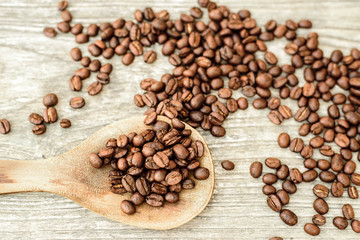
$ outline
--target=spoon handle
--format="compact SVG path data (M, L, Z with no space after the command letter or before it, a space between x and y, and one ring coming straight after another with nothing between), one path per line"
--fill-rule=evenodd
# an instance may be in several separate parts
M48 160L43 159L38 160L29 160L25 161L15 160L0 160L0 194L15 193L20 192L24 192L45 191L47 186L52 185L50 181L51 177L51 165Z

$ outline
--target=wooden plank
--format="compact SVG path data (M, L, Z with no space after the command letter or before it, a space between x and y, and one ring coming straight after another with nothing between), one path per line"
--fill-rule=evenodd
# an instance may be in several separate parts
M102 127L114 121L144 112L132 105L132 96L140 91L138 84L145 76L159 79L161 75L172 70L166 58L162 57L159 45L153 48L160 55L153 65L145 65L140 57L129 67L123 66L118 56L110 60L115 69L111 76L111 82L99 96L89 97L85 92L73 93L68 90L68 78L80 65L71 60L69 53L74 44L74 36L61 34L55 39L48 39L42 35L43 26L54 26L61 19L56 7L57 2L49 0L10 0L0 2L0 117L11 121L13 130L10 135L0 136L0 159L33 159L58 155L72 148ZM267 157L278 157L285 163L303 171L302 158L286 149L279 149L275 140L280 132L289 131L292 136L296 136L299 123L289 120L279 127L271 124L266 117L267 111L260 111L250 108L231 115L225 124L228 134L223 138L214 138L207 132L201 131L213 152L216 171L216 188L212 201L202 214L191 222L177 229L164 232L139 229L108 220L91 212L64 198L46 193L27 193L0 196L0 238L5 239L69 239L144 238L163 239L172 238L185 239L189 238L204 239L267 239L273 236L281 236L287 239L309 239L302 229L304 224L311 221L311 216L316 212L311 208L314 197L311 190L314 183L304 183L298 186L298 191L291 199L288 207L298 214L299 222L295 227L287 227L266 205L261 180L251 179L248 172L249 165L255 160L263 161ZM272 18L283 24L287 19L312 19L313 30L320 34L320 45L328 56L333 49L340 48L346 55L352 47L360 47L360 3L356 0L321 0L317 1L305 0L265 0L239 1L223 0L216 3L229 6L232 10L249 9L260 26ZM112 21L118 17L133 19L133 11L148 6L153 7L155 11L167 8L174 18L188 11L197 1L185 0L136 0L132 1L116 0L101 1L91 0L71 0L69 9L73 15L75 23L99 23L103 21ZM49 92L55 92L60 100L57 108L61 117L72 119L73 125L70 129L62 129L58 126L50 126L44 136L33 136L27 117L32 112L42 112L43 107L41 97ZM349 228L340 232L332 225L332 218L341 214L341 207L344 202L353 204L356 214L360 214L360 202L346 197L340 199L328 198L330 210L326 216L328 223L322 227L321 237L325 239L353 239L360 238ZM281 64L289 61L283 50L285 40L269 43L269 48L279 56ZM69 108L68 101L72 96L84 96L87 102L83 109L75 110ZM236 163L235 171L227 172L221 168L220 161L230 159ZM283 101L295 111L297 107L295 102ZM307 34L310 30L301 30L298 34ZM84 89L94 80L86 80ZM86 44L80 47L86 52ZM326 112L325 104L320 111ZM235 97L242 95L235 92Z

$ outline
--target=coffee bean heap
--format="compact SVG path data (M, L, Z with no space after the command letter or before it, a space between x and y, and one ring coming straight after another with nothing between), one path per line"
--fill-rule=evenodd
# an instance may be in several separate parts
M299 36L296 30L300 28L312 28L312 23L308 20L295 21L289 20L282 24L270 19L262 29L247 9L235 13L225 6L220 6L209 0L198 0L200 6L207 8L210 20L207 24L201 20L204 11L196 7L190 8L190 14L181 14L180 19L172 21L168 12L163 10L156 13L150 8L135 11L134 15L136 22L118 19L112 23L90 24L84 34L82 24L70 25L72 17L66 8L67 1L60 2L58 7L64 21L58 24L58 30L65 33L72 32L77 43L87 43L91 37L97 36L100 28L101 40L96 40L88 45L88 49L93 58L102 55L106 60L116 55L122 56L122 63L129 66L136 56L142 55L146 63L153 63L158 56L151 50L145 52L144 48L157 43L162 44L162 54L169 57L169 61L174 67L173 72L164 74L159 81L149 78L142 80L139 87L146 92L134 96L134 102L138 107L149 106L145 112L147 116L164 115L172 119L182 119L194 128L200 127L217 137L225 136L226 130L221 126L230 113L248 108L248 98L254 98L251 105L256 109L269 109L268 118L272 123L279 125L286 119L293 117L293 111L287 106L281 103L281 99L289 98L296 101L299 108L294 113L294 119L302 124L299 129L299 136L315 135L307 145L301 137L292 138L286 133L282 133L278 138L279 146L300 154L304 159L304 166L310 170L301 173L297 168L290 169L278 159L270 158L266 160L266 165L276 170L276 174L268 173L263 176L265 194L269 196L267 202L271 209L280 212L281 219L288 225L296 225L297 215L290 210L282 208L289 202L289 194L295 193L297 183L314 181L318 176L326 183L331 183L331 191L324 185L316 185L314 208L318 213L313 219L313 223L305 224L304 231L315 236L320 232L319 226L325 223L325 215L328 207L322 193L328 189L334 197L342 197L344 188L348 188L348 197L359 198L355 185L360 185L360 175L355 172L355 163L351 160L354 152L359 152L360 110L360 50L354 48L347 56L339 50L334 50L328 58L319 47L318 33L313 32L305 36ZM112 68L110 64L101 65L100 61L84 57L78 47L71 50L71 57L83 65L70 79L70 90L81 91L82 81L90 76L91 72L99 72L97 80L87 88L89 95L97 95L105 84L109 83ZM279 66L277 55L267 50L265 42L284 37L290 41L284 48L285 52L291 56L291 63ZM260 177L262 173L262 163L256 162L251 165L250 171L253 177ZM325 116L320 116L318 112L321 101L332 102ZM305 84L300 86L295 70L304 67L303 74ZM317 148L322 155L331 159L312 159L313 153ZM44 34L50 37L55 37L56 29L46 28ZM282 189L277 190L271 185L279 179L283 180ZM245 96L236 100L232 96L233 91L240 91ZM337 218L333 220L336 226L346 226L342 218ZM329 143L334 143L341 148L340 153L335 153ZM354 220L351 225L356 233L359 229L358 221ZM123 209L133 209L130 202L123 202ZM264 53L264 61L254 55L259 51ZM277 88L280 97L272 96ZM340 88L342 92L336 92L335 86ZM229 79L226 87L224 77ZM212 90L217 91L217 96L212 94ZM231 164L222 167L231 169ZM356 156L360 160L360 153ZM320 170L319 175L315 168Z
M109 179L111 184L110 191L116 194L131 193L130 201L126 200L122 201L121 206L122 211L127 214L134 214L136 211L135 206L138 206L145 202L152 207L158 207L163 206L165 202L172 203L179 201L179 194L182 189L193 189L195 186L195 181L190 177L191 175L198 180L204 180L208 178L210 173L208 169L201 166L201 158L204 153L204 146L202 142L198 140L194 141L191 138L191 129L185 129L185 124L176 118L172 118L171 125L163 121L157 121L157 113L151 113L145 117L144 123L147 125L153 125L151 129L147 129L139 134L132 132L127 135L122 135L117 138L112 138L108 140L105 147L100 149L98 153L91 153L89 157L90 164L95 168L100 168L109 164L111 165L112 169L109 174Z
M57 109L56 111L55 104L56 106L58 102L58 98L57 95L53 93L49 93L43 97L43 103L45 107L42 116L40 114L36 113L31 113L28 119L30 123L36 125L32 128L32 132L36 135L41 135L45 133L46 132L46 128L45 123L50 124L57 122L58 118ZM71 121L67 119L61 119L60 122L60 126L63 128L69 128L71 125Z
M267 173L263 175L262 180L265 184L263 187L263 193L268 196L267 201L268 206L275 212L280 212L281 219L287 224L293 227L297 222L297 218L296 214L289 210L283 207L289 203L290 199L289 194L294 194L297 190L297 184L304 182L312 182L319 176L320 180L329 185L330 189L326 186L321 184L316 184L313 188L313 193L317 198L312 205L317 214L312 217L312 223L305 224L304 229L306 233L315 236L320 234L320 227L326 223L325 215L329 209L328 205L325 199L329 197L329 192L334 198L342 197L344 192L344 188L348 188L348 197L356 200L359 196L357 188L351 184L360 186L360 175L355 173L356 165L352 160L348 160L344 163L343 157L339 154L332 154L330 162L324 159L315 160L311 158L304 159L304 167L309 169L302 173L296 168L289 169L286 164L282 164L280 160L276 158L266 158L265 165L269 168L277 171L274 173ZM354 210L350 204L345 204L342 209L344 217L334 217L333 224L341 230L346 228L348 224L347 220L352 221L351 225L354 232L360 233L360 222L354 218ZM262 175L263 167L261 162L256 161L250 165L250 173L253 178L258 178ZM277 190L273 185L279 180L282 180L282 189ZM290 138L287 138L285 146L290 144ZM282 133L279 139L286 135ZM315 168L320 170L319 175Z

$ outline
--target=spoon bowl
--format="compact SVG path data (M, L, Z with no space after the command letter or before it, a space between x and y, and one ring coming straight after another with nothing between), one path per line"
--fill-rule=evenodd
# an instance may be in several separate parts
M127 119L123 119L101 129L70 151L58 156L45 159L21 161L17 160L0 160L0 194L37 191L54 193L66 197L98 214L110 219L127 224L143 228L163 230L175 228L188 222L202 212L210 200L213 193L215 177L212 157L208 146L203 138L197 131L186 124L186 129L192 129L191 140L201 140L204 144L204 154L200 161L202 167L208 168L210 172L209 179L196 181L195 188L190 190L184 190L180 192L180 200L176 203L165 203L163 207L152 207L146 204L136 207L136 213L130 216L125 214L121 211L120 204L122 200L130 200L131 193L119 194L111 193L108 177L110 165L97 170L91 166L88 159L90 153L96 152L103 146L109 138L132 132L140 132L150 127L143 123L144 117L134 117ZM167 118L159 115L158 120L172 122Z

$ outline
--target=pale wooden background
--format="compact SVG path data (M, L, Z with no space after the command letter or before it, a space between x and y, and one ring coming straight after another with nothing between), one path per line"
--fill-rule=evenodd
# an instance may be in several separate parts
M69 53L74 44L74 36L61 34L55 39L48 39L42 35L43 26L55 26L60 19L60 15L56 8L57 1L45 0L1 0L0 8L0 118L7 118L12 124L12 133L0 136L0 159L33 159L58 155L74 147L100 128L117 120L144 112L132 104L132 95L140 92L138 85L143 78L148 77L159 79L162 74L173 70L166 58L160 56L159 46L155 48L159 55L158 59L153 65L145 65L140 57L129 67L123 66L117 56L111 60L115 69L111 75L111 84L106 86L100 95L91 98L86 92L75 93L68 90L68 79L79 64L72 61ZM173 238L253 239L267 239L273 236L281 236L287 239L309 239L302 229L304 224L310 221L313 214L312 203L315 198L312 192L313 183L304 183L298 186L298 192L292 196L288 207L298 214L299 222L295 227L287 227L275 213L266 206L265 197L261 192L262 182L249 177L248 169L253 160L263 161L266 157L278 157L291 167L298 167L303 170L301 155L277 147L276 139L280 132L287 131L296 136L299 123L289 120L279 127L270 123L266 116L268 111L259 111L251 108L231 115L225 124L228 134L223 138L214 138L207 132L202 131L213 153L216 175L216 186L213 199L202 214L189 223L179 228L164 232L139 229L108 220L62 197L45 193L26 193L0 196L0 239L68 239L151 238L158 239ZM336 47L348 53L352 47L360 47L360 2L356 0L317 0L278 1L261 0L243 1L223 0L216 3L228 5L232 10L249 9L260 25L272 18L281 23L290 18L297 20L307 18L313 21L314 30L320 34L320 44L327 55ZM168 9L173 18L187 12L198 1L186 0L136 0L132 1L116 0L99 1L95 0L70 0L70 9L75 21L86 24L113 20L118 17L132 18L134 9L150 6L155 10ZM42 96L49 92L55 92L61 100L57 106L60 116L71 119L73 126L69 129L62 129L58 126L49 126L44 136L33 136L27 117L32 112L43 112ZM329 198L328 202L331 209L327 215L327 224L321 228L322 232L319 238L330 239L353 239L360 238L349 228L340 232L332 224L332 218L341 214L342 203L352 203L357 216L360 216L360 200L351 200L346 195L340 199ZM85 96L87 103L83 109L73 110L68 105L69 98L79 95ZM280 57L282 64L290 59L283 53L284 39L267 45ZM235 171L227 172L221 168L220 162L227 159L236 162ZM292 102L287 102L295 112L298 107ZM93 80L85 80L85 89ZM303 30L301 34L310 32ZM327 108L323 104L322 111ZM235 97L241 96L236 92Z

